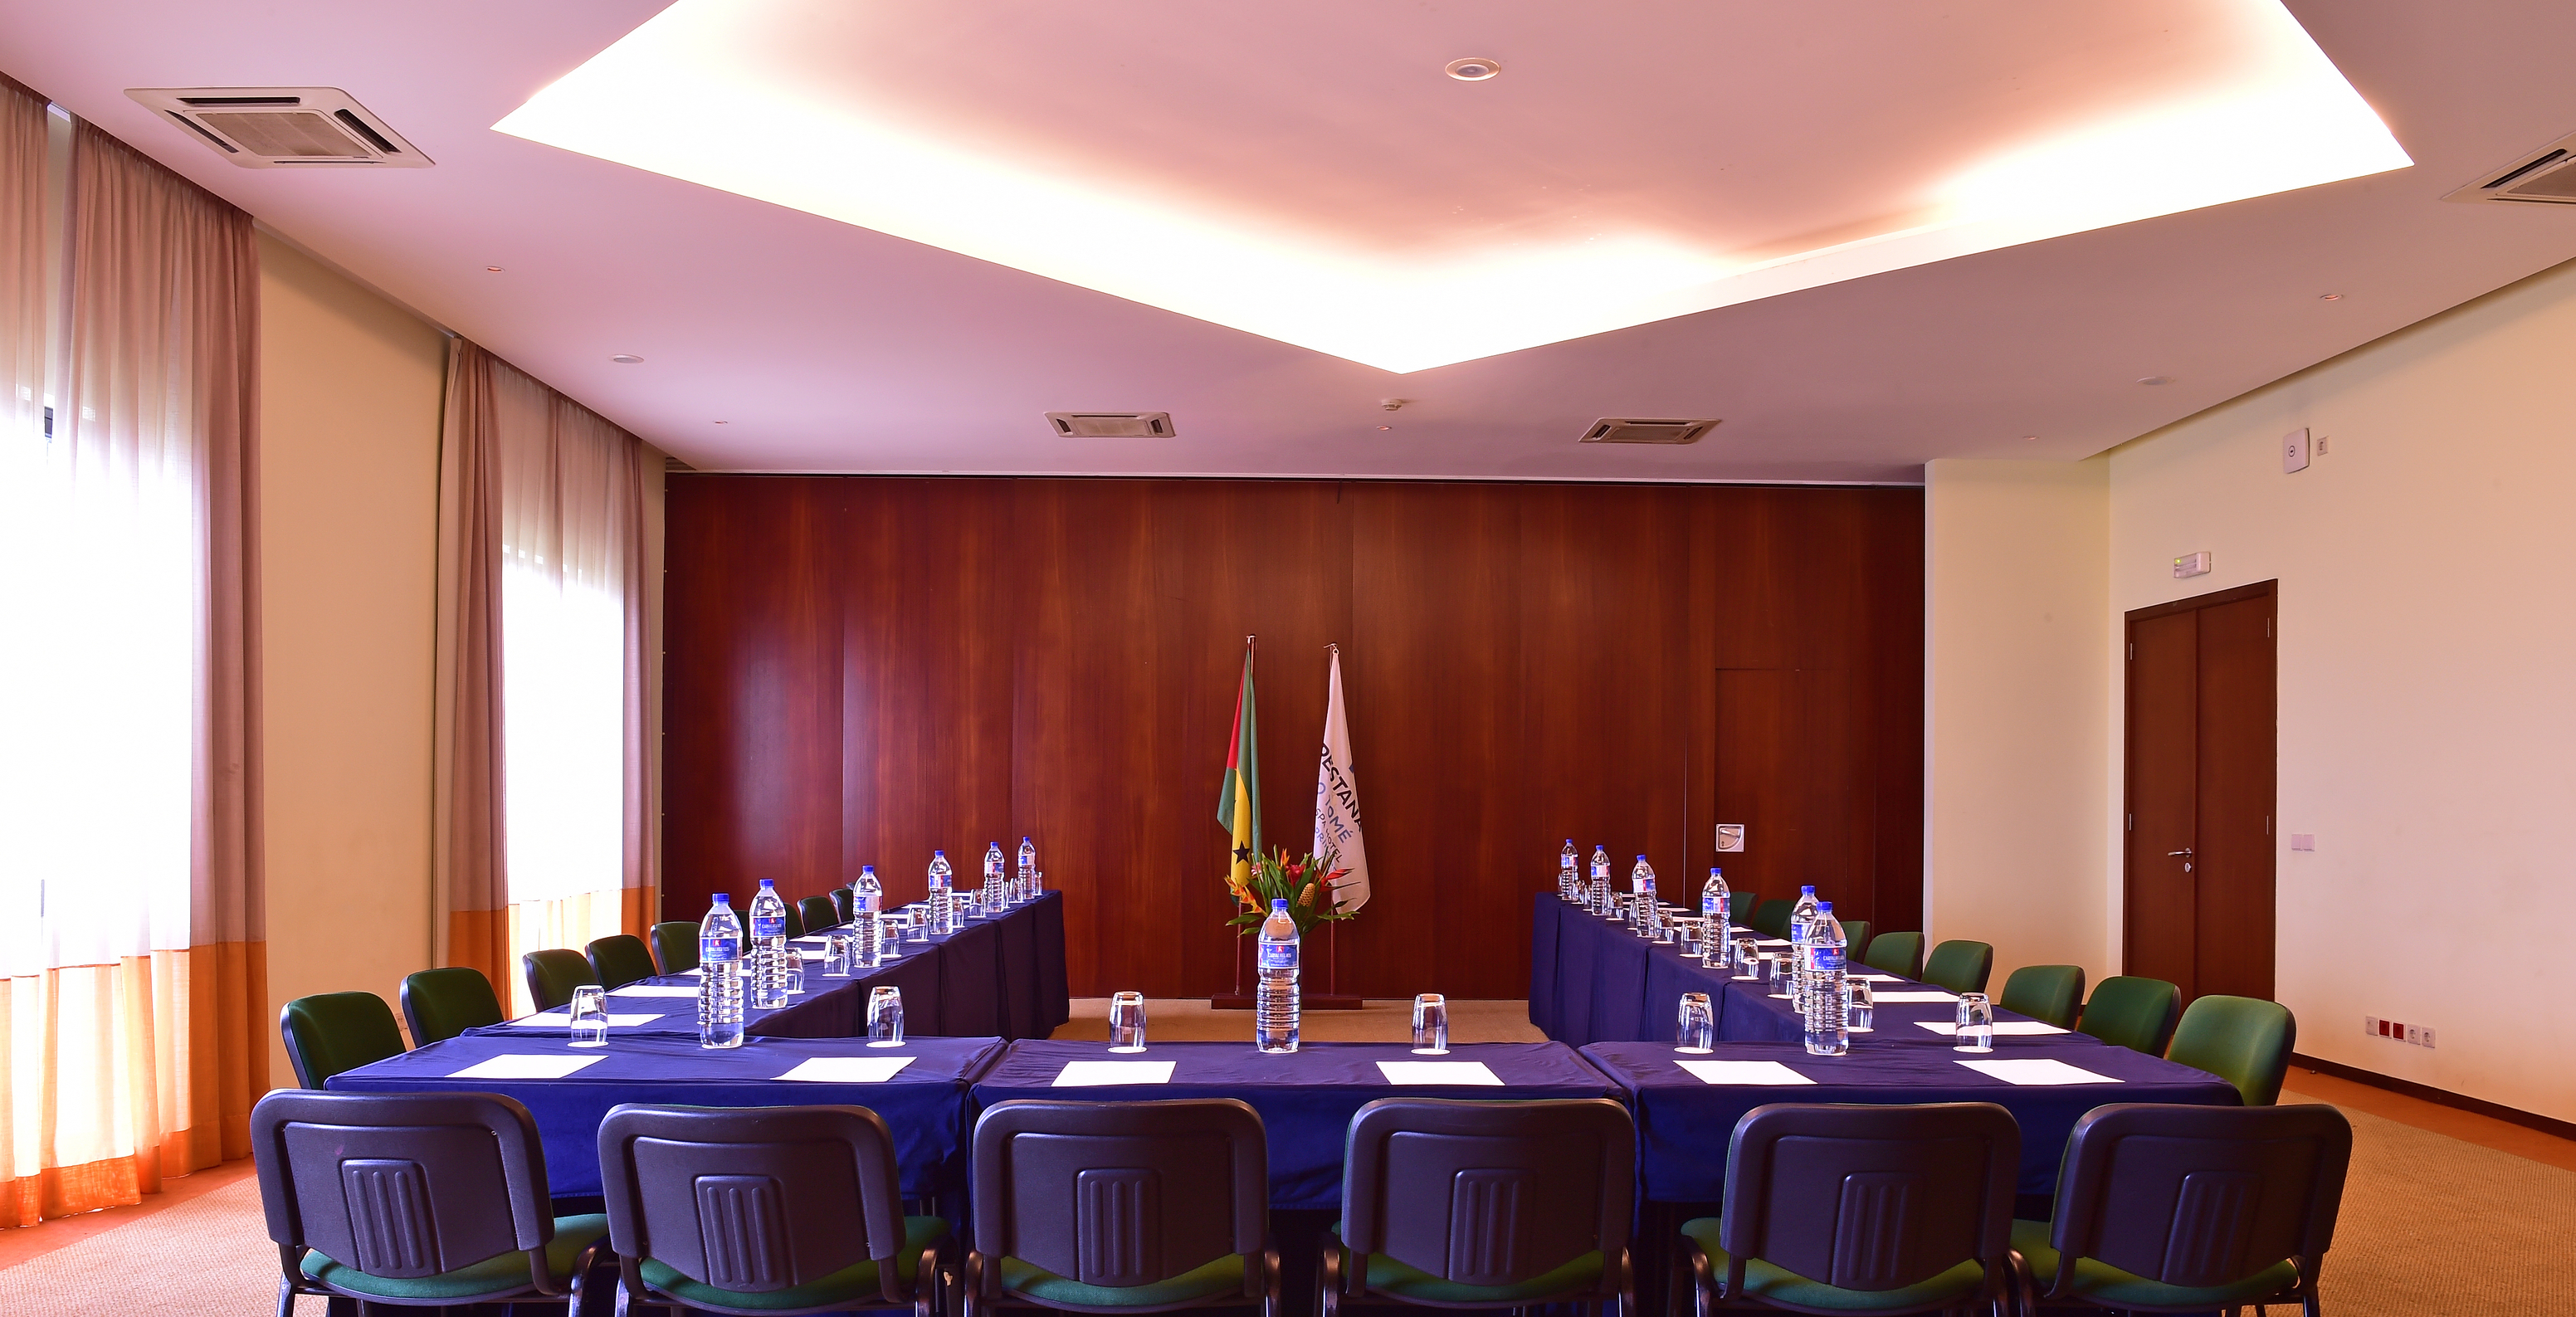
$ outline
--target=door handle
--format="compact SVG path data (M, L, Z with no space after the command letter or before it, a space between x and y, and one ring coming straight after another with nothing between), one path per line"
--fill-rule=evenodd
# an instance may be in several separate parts
M2168 852L2169 857L2182 857L2187 860L2182 869L2186 873L2194 872L2194 865L2192 861L2195 852L2190 846L2176 851Z
M2168 852L2168 856L2179 857L2191 857L2195 854L2192 848L2187 847L2176 851Z

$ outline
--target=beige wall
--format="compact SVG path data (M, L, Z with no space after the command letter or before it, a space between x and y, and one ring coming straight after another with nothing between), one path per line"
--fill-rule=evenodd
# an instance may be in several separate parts
M431 673L438 451L445 350L441 332L283 244L262 234L261 515L269 1017L289 998L316 992L368 988L392 998L402 974L430 963L429 893ZM293 1084L281 1047L272 1054L271 1083Z
M2557 933L2576 924L2569 824L2576 798L2576 610L2569 607L2576 580L2576 417L2567 392L2576 375L2576 264L2558 268L2116 450L2111 456L2111 609L2120 611L2277 577L2279 634L2278 997L2299 1015L2302 1052L2563 1119L2576 1119L2576 1013L2568 1010ZM2434 1050L2363 1036L2365 1015L2434 1027ZM2276 445L2297 426L2326 441L2308 471L2284 475ZM2211 575L2172 580L2169 559L2200 549L2213 553ZM2314 853L2291 851L2290 833L2314 834Z
M1939 460L1926 466L1926 923L1930 936L1981 939L1996 946L1995 992L2016 966L2047 963L2080 963L2093 981L2116 970L2106 937L2102 834L2108 823L2110 698L2100 675L2107 657L2109 463L2099 459L2082 462Z

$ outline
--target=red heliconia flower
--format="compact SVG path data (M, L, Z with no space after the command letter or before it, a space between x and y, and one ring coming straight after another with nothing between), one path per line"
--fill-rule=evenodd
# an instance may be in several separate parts
M1304 870L1303 862L1292 861L1285 864L1284 871L1289 878L1294 879L1301 877Z

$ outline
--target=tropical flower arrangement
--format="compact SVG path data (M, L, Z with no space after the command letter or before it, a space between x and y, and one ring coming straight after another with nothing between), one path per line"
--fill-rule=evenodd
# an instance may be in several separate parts
M1250 862L1249 878L1239 885L1229 876L1229 889L1243 908L1228 922L1250 936L1269 915L1273 900L1284 899L1302 937L1316 923L1349 919L1354 913L1334 910L1330 886L1349 871L1335 866L1339 854L1333 851L1290 858L1283 847L1268 855L1256 855Z

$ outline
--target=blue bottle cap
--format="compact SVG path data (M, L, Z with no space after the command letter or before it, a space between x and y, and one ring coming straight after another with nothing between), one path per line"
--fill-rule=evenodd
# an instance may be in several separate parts
M1818 907L1819 911L1825 913L1830 913L1833 908L1832 902L1828 901L1820 901Z
M722 892L713 893L713 903L717 905L729 905L729 894Z
M1813 895L1816 889L1813 885L1805 885L1800 888L1803 895Z
M1283 912L1287 910L1288 906L1288 901L1284 898L1274 898L1272 910L1275 912Z
M770 888L774 887L774 880L765 878L758 881L761 888Z
M944 857L944 850L934 849L934 857Z

